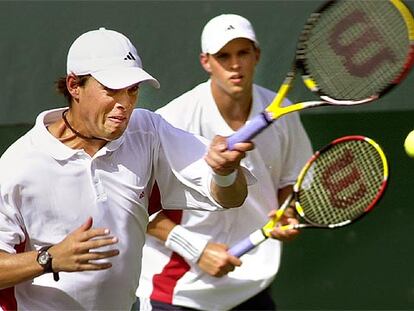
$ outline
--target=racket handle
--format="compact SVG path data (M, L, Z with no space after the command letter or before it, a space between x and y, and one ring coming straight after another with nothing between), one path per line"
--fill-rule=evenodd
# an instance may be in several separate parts
M247 237L244 239L240 241L229 249L228 252L232 255L238 257L240 257L266 240L267 238L263 232L262 229L258 229L252 233Z
M269 117L265 111L256 116L247 123L240 129L235 133L227 138L227 148L233 151L235 143L246 142L250 140L259 133L271 124L273 120Z

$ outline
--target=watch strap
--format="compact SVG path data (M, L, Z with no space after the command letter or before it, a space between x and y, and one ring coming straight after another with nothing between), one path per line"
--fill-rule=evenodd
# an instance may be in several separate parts
M59 281L59 276L58 272L54 272L52 268L52 260L53 258L50 253L48 253L50 257L48 264L44 265L40 265L43 267L44 271L44 273L53 273L53 277L56 282ZM54 245L48 245L43 247L38 250L37 260L39 264L39 257L43 252L47 252L49 248L50 248Z

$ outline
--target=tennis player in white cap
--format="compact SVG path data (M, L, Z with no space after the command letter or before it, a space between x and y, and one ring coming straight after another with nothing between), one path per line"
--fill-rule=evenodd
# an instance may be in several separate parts
M255 180L251 174L239 166L240 160L253 147L251 143L241 143L235 151L226 150L224 137L216 137L209 146L206 140L173 127L156 114L142 109L134 109L141 85L147 83L159 88L159 82L145 71L135 48L127 37L118 32L102 28L85 33L77 38L69 49L67 61L67 75L58 82L58 88L67 99L70 107L45 111L38 116L34 127L10 147L0 159L0 290L0 310L130 310L135 298L141 266L140 260L148 219L147 207L152 187L156 179L166 207L185 208L190 205L197 209L213 210L241 206L247 194L247 182Z
M254 139L256 147L242 162L253 170L259 181L250 188L248 196L242 208L221 213L190 211L161 211L152 219L148 228L148 237L144 250L142 275L137 293L141 310L185 310L189 308L200 310L275 310L275 304L269 289L279 269L283 241L290 240L298 234L297 230L283 231L277 228L272 232L275 239L269 239L258 247L239 259L227 253L227 248L244 238L268 221L268 214L275 210L291 191L292 187L301 168L312 153L311 146L297 113L280 119ZM225 14L212 18L202 30L200 63L209 76L209 80L200 84L157 111L173 125L211 139L217 134L229 136L262 111L274 99L275 93L253 83L254 73L260 57L259 43L251 23L244 17L233 14ZM297 222L290 210L281 222L288 223Z

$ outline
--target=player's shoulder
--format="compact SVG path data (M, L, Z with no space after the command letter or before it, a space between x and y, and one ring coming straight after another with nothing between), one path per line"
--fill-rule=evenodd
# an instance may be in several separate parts
M258 93L259 94L264 96L271 97L273 98L276 94L276 92L274 91L257 84L253 84L253 91Z
M149 110L141 108L136 108L132 112L128 126L128 131L134 131L138 130L147 131L151 131L156 130L157 127L161 119L159 115Z
M2 161L9 160L15 160L25 155L27 150L29 150L31 146L30 137L33 131L33 129L29 130L29 131L19 138L9 146L1 156Z
M35 149L33 147L31 135L32 135L32 130L31 130L18 139L6 149L0 158L0 171L2 172L0 180L8 179L13 175L17 175L17 170L25 170L31 161L34 156Z
M131 116L131 120L139 119L146 120L150 120L154 118L156 118L156 114L154 112L147 109L141 108L135 108L132 113Z
M200 84L189 90L172 100L164 106L156 110L156 113L163 115L179 115L192 109L201 103L201 99L206 96L206 95L210 90L208 82L204 82Z
M136 108L132 112L129 123L127 129L123 135L123 148L126 149L130 148L134 152L140 153L144 150L149 150L159 145L159 138L165 130L165 125L163 125L164 120L160 116L153 112L149 110L140 108Z
M275 91L266 88L256 84L253 85L253 90L254 96L257 101L261 103L264 109L265 108L271 103L277 94ZM292 103L289 99L285 98L283 101L282 106L288 106L292 104Z
M253 97L255 101L256 102L260 104L263 109L267 107L271 102L275 96L276 94L275 92L262 86L255 84L253 84Z
M127 132L126 134L129 135L134 134L132 135L147 136L149 135L154 136L159 136L163 132L171 130L171 124L160 115L150 110L139 108L134 109L129 122Z

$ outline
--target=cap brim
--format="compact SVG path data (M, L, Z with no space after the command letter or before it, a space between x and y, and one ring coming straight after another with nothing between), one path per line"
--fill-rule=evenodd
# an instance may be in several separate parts
M159 82L149 74L142 69L137 67L130 67L126 68L114 68L106 70L96 72L92 72L91 75L99 82L105 86L112 89L121 89L135 84L144 82L148 83L154 87L159 89L160 85Z
M254 34L246 34L246 32L232 32L231 35L223 36L213 44L210 45L207 51L204 51L204 53L215 54L221 50L226 44L235 39L242 38L250 40L258 47L258 43L254 36Z

